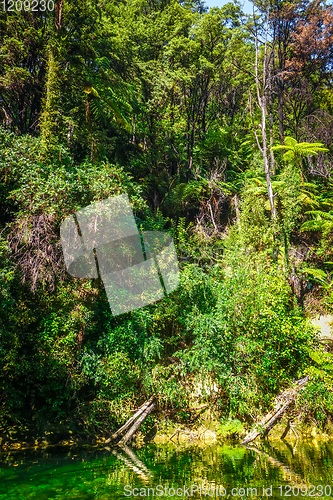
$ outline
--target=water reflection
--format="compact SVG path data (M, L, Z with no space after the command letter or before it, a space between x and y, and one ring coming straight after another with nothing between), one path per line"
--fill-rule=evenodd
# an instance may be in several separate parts
M144 463L140 460L138 458L135 454L132 449L125 445L121 445L121 449L126 453L127 457L118 452L116 448L112 450L113 455L117 457L118 459L123 461L126 465L128 467L132 470L137 474L139 478L146 482L149 482L149 480L153 475L147 468Z
M216 487L225 492L224 498L268 498L272 499L310 497L333 498L333 447L331 441L298 441L292 444L286 441L267 441L246 448L236 444L191 445L159 444L150 444L139 450L134 450L127 446L120 448L77 447L68 449L50 448L43 451L28 450L24 452L15 451L0 455L0 500L42 500L57 499L104 500L130 498L128 492L134 492L140 497L154 494L158 498L216 498ZM182 496L177 496L177 488L184 488ZM322 491L318 485L323 485ZM162 489L157 490L158 484Z

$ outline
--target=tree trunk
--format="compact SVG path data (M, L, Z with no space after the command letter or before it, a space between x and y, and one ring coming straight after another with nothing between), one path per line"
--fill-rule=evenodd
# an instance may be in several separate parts
M266 119L267 110L266 105L267 79L267 65L269 61L267 50L268 43L267 42L268 28L269 14L267 14L266 25L264 55L262 79L262 89L261 91L258 73L258 60L259 54L258 43L257 28L255 25L255 51L256 49L255 58L255 77L257 100L258 105L261 111L261 121L262 143L262 147L260 144L259 138L256 131L253 118L251 103L251 91L249 97L250 111L254 132L259 149L263 156L265 174L271 211L272 219L276 219L276 215L274 203L274 198L271 180L271 175L268 154L267 140Z
M54 146L57 140L56 135L57 118L59 103L59 72L60 68L55 56L55 48L53 47L51 41L48 51L47 75L46 78L46 94L44 99L43 108L40 121L41 142L44 152L47 152L50 147Z
M111 442L112 441L114 441L125 431L135 422L136 418L140 416L151 404L155 398L151 398L150 400L145 403L141 407L124 425L119 429L109 438L105 441L105 445Z
M297 385L295 389L288 389L281 394L277 399L277 405L273 411L267 414L264 418L259 424L259 429L256 429L249 433L241 444L245 445L255 440L262 432L266 437L270 431L278 422L283 415L292 405L295 401L296 396L298 391L303 387L304 387L309 380L309 377L306 377L296 382ZM281 406L281 400L284 400L283 405Z
M273 116L272 83L272 64L269 63L269 71L268 90L269 112L269 116L270 138L270 170L273 176L275 175L275 165L274 154L272 149L274 137L273 128L274 120Z
M127 443L133 436L147 417L154 409L156 405L155 401L151 402L149 406L147 406L141 415L131 428L128 430L124 437L120 440L119 445L123 445Z
M263 144L262 151L264 162L264 166L267 186L272 218L275 219L276 215L274 203L274 196L271 181L271 175L269 162L268 157L267 139L266 128L266 115L265 117L266 109L266 98L263 94L261 101L262 102L261 106L262 116L262 130Z

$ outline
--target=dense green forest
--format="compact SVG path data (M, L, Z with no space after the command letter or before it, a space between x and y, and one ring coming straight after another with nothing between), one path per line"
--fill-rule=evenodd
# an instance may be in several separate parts
M296 412L299 420L325 429L333 416L333 338L323 338L310 319L333 313L333 138L333 8L322 0L254 0L254 16L245 16L238 1L209 10L201 0L56 0L54 11L0 11L0 394L0 430L3 438L10 428L30 429L38 435L57 425L77 434L110 432L131 416L130 411L154 394L158 400L159 412L150 421L172 418L185 423L192 415L185 409L207 402L221 423L236 419L249 427L269 408L276 395L306 374L312 378L297 400ZM129 196L139 229L168 231L173 236L178 254L181 281L178 289L159 302L113 318L101 279L75 279L66 272L60 241L60 226L66 217L91 203L126 192Z

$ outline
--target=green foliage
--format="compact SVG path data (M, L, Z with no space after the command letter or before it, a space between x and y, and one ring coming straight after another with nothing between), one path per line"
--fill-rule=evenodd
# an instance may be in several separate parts
M187 314L187 329L193 334L193 346L176 354L181 359L185 373L196 373L203 381L211 373L228 402L231 416L240 416L252 411L256 412L256 408L260 403L265 405L267 395L276 393L281 385L288 384L297 373L305 365L307 358L307 347L313 334L312 329L298 307L293 303L289 287L283 275L278 269L271 268L263 262L257 261L250 263L239 256L230 261L223 274L223 280L219 282L215 280L215 285L218 291L218 298L214 309L203 313L194 307L193 314Z
M312 350L315 334L303 310L303 280L312 281L319 306L331 307L331 255L333 208L331 173L331 114L329 57L326 48L308 58L319 63L309 77L303 61L291 59L302 53L292 20L290 27L294 45L280 38L273 40L271 61L278 61L279 68L271 67L265 90L272 139L286 135L284 143L271 147L276 156L271 175L277 218L271 221L263 160L254 140L252 118L261 141L258 108L248 112L248 91L252 87L256 61L251 24L245 23L239 5L233 3L206 11L200 2L94 2L80 0L61 2L54 13L0 12L0 123L0 226L0 366L1 414L8 424L33 422L35 428L47 428L51 421L74 420L93 430L113 428L130 416L130 408L155 393L162 408L185 409L198 399L218 403L224 435L240 433L242 423L234 418L246 419L267 409L273 397L296 377L308 372L314 379L304 395L309 414L322 418L331 412L329 355ZM60 242L60 225L67 216L95 201L128 192L139 229L170 232L174 239L180 266L180 284L176 291L156 304L113 318L101 280L75 280L65 271ZM306 29L311 21L305 5L295 16ZM303 239L312 257L299 257ZM300 277L300 291L290 289L295 275ZM258 72L263 72L263 50L258 53ZM274 70L285 77L283 92ZM323 413L319 412L319 397L326 401ZM284 164L279 165L280 151L284 151ZM283 30L274 29L275 36L280 37Z
M234 420L228 420L219 425L217 429L217 433L218 437L225 438L235 438L244 435L245 431L244 427L240 420L236 419L232 419Z
M115 99L114 94L111 88L103 89L103 93L95 88L90 86L84 89L84 92L88 95L88 99L89 107L87 105L86 118L89 121L89 108L91 108L93 114L97 119L101 119L106 106L112 112L120 125L124 127L126 131L131 131L131 128L128 122L119 108Z
M320 251L326 253L330 251L332 240L333 218L333 211L326 212L319 210L313 210L305 213L312 216L312 219L307 221L303 223L301 227L301 231L316 231L321 232Z
M310 143L306 142L298 143L294 138L290 137L285 137L285 144L272 147L272 151L280 151L286 150L283 156L285 162L297 162L300 157L305 156L317 155L320 151L330 151L324 147L322 143Z
M301 410L302 414L305 419L314 418L322 425L326 420L328 415L332 414L333 408L333 398L332 394L333 384L333 357L331 353L326 352L321 348L314 349L313 347L309 347L308 352L312 363L306 370L306 374L312 378L298 397L297 404Z
M116 367L116 380L111 379L101 364L101 355L94 351L90 345L96 335L97 324L106 320L110 315L105 295L99 291L100 283L65 278L59 247L59 227L64 218L78 209L92 202L124 191L128 192L136 209L143 210L144 203L140 195L140 189L120 167L104 162L94 165L86 161L76 166L66 151L54 164L45 164L38 160L38 140L17 138L13 135L2 131L3 144L2 157L9 163L4 166L6 181L3 187L3 204L8 197L12 202L7 205L11 210L11 222L6 227L7 242L1 240L1 258L3 262L1 277L1 307L6 312L1 323L1 366L6 376L1 378L1 384L7 395L3 403L11 419L34 419L37 427L42 428L51 420L58 421L75 408L81 391L88 396L91 383L98 388L106 379L110 398L119 393L126 399L133 380L127 383L128 365L121 369L121 363L103 358L103 362ZM10 251L20 262L20 272L15 272L9 259ZM34 296L29 290L29 286L34 290ZM28 287L21 282L28 281ZM82 350L82 340L86 347ZM24 407L25 412L19 417Z
M316 364L313 364L307 369L309 374L313 380L319 380L324 381L327 386L329 390L333 387L333 358L332 354L311 348L308 349L310 359Z
M303 231L323 231L326 233L330 233L333 227L333 211L325 212L318 210L307 211L306 214L310 214L316 216L312 220L304 222L300 229Z
M332 386L328 387L325 383L319 380L311 380L306 387L298 397L297 404L305 418L308 419L311 417L315 418L320 424L324 423L328 415L332 414L333 408Z
M309 268L302 266L301 271L305 276L309 276L311 278L315 281L317 281L322 284L326 284L327 276L327 275L323 270L319 269L315 269Z

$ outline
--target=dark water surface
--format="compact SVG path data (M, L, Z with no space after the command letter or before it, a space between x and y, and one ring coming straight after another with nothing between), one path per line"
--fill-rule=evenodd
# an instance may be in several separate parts
M320 441L313 440L290 443L281 441L262 442L247 449L237 444L192 445L150 444L140 449L129 449L106 450L102 447L50 448L43 450L12 451L0 454L0 500L42 500L57 499L102 500L136 498L186 499L231 498L239 499L250 498L333 498L333 441Z

